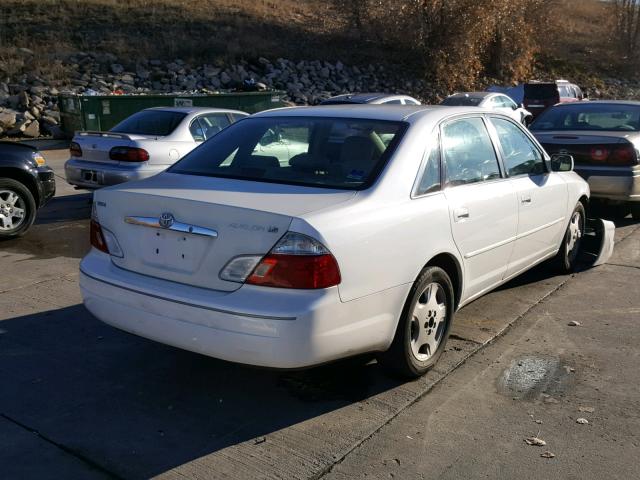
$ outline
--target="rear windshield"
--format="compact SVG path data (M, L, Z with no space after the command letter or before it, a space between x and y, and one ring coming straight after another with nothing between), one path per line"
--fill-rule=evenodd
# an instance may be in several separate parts
M546 84L543 83L539 84L524 84L524 99L537 99L541 100L554 98L559 99L559 94L557 85L554 83L550 83Z
M456 96L450 96L441 102L441 105L450 106L478 106L485 98L474 97Z
M291 117L254 117L239 121L221 132L190 153L168 170L173 173L222 177L267 182L282 183L355 190L365 188L374 181L394 149L406 127L406 123L362 119Z
M118 124L110 130L111 132L133 134L160 136L165 136L171 134L184 118L186 113L157 110L143 110L129 117Z
M585 102L579 102L572 104L553 107L542 113L531 125L530 129L536 131L554 130L615 131L640 131L640 106L611 104L601 104Z

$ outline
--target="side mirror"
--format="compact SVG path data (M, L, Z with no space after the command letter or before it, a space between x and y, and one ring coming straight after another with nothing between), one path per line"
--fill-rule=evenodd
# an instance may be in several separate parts
M553 154L551 157L551 167L552 171L558 172L562 172L571 171L574 169L574 161L573 156L566 154Z
M518 105L518 108L520 108L524 109L524 105L521 101Z
M518 105L514 104L512 104L512 110L514 110L514 111L518 109L519 108L521 108Z

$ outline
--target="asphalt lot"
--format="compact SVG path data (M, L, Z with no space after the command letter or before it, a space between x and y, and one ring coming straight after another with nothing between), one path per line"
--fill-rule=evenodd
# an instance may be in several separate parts
M457 315L449 346L437 367L418 381L403 383L387 378L374 362L345 362L302 372L276 372L239 366L168 347L120 332L97 321L82 306L77 285L77 266L87 247L91 193L74 190L64 182L62 168L67 150L44 151L49 164L59 173L57 197L42 211L33 230L25 238L0 244L0 478L263 478L507 478L601 478L606 471L611 478L632 478L640 469L640 401L638 392L640 349L640 225L626 219L618 223L616 252L609 264L571 276L556 276L546 264L462 309ZM596 408L589 425L575 424L578 404ZM548 440L548 447L528 447L522 438L538 434ZM547 448L557 456L551 460L539 457ZM578 320L583 326L568 327L570 320Z

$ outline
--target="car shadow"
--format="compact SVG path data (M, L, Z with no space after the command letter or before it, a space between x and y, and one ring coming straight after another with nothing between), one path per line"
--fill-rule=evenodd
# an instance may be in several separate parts
M401 384L383 374L375 362L345 361L305 371L275 371L241 366L166 346L124 333L99 322L81 305L0 321L0 381L4 393L0 397L0 413L7 418L38 431L53 441L96 461L105 468L125 478L148 478L190 461L245 441L261 442L272 433L368 398Z
M55 197L44 207L38 212L35 223L23 237L2 241L0 244L3 252L27 255L31 258L48 259L60 257L81 258L89 251L89 223L92 193L80 193L66 196Z

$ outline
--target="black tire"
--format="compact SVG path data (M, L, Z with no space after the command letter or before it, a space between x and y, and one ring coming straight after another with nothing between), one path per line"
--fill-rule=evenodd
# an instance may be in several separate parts
M16 224L14 228L5 228L1 219L0 222L0 240L15 238L24 235L34 222L37 208L34 197L27 187L23 184L11 178L0 178L0 212L4 210L5 214L8 210L2 206L9 206L7 191L19 196L16 205L21 205L24 210L24 216L19 222L14 219Z
M424 269L412 286L402 311L393 341L389 349L378 356L378 361L391 374L405 378L415 378L421 376L436 364L445 348L454 316L454 291L452 283L446 272L441 268L433 266ZM415 329L423 326L414 315L414 310L419 300L423 299L427 288L434 284L439 286L434 296L442 295L435 301L441 301L446 308L441 321L434 326L429 332L433 331L438 342L435 351L421 354L429 357L422 360L416 357L412 345L415 345ZM434 322L428 318L424 325L425 331L429 321Z
M573 272L578 264L581 241L585 231L586 215L585 209L582 203L578 202L572 213L563 238L561 246L556 258L556 263L560 272L565 274ZM578 222L579 226L579 237L571 241L575 231L571 229L575 216L579 216Z
M630 207L633 220L640 221L640 203L632 203Z

